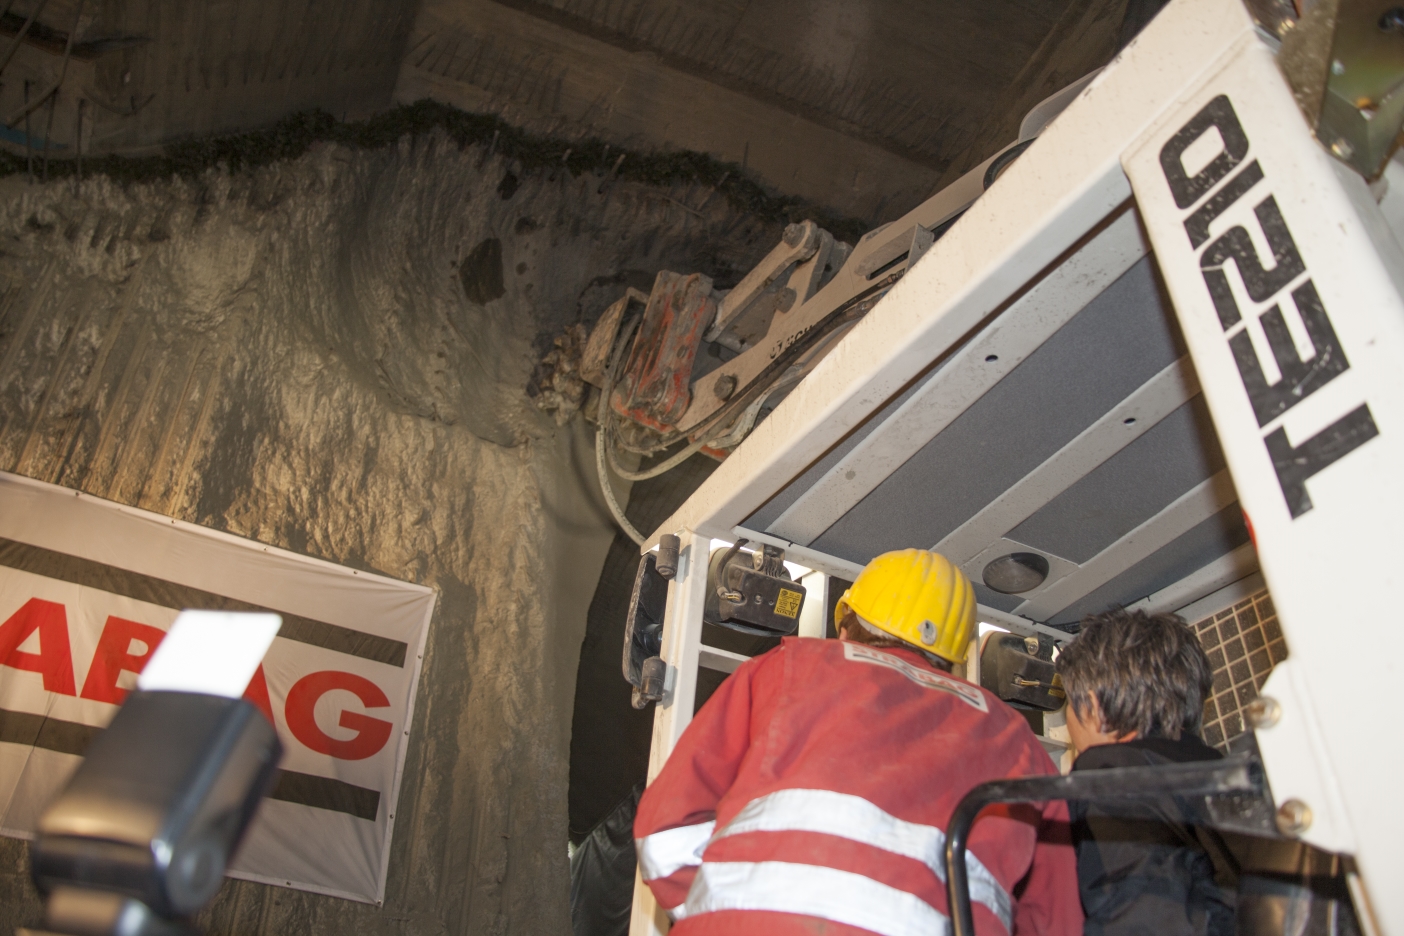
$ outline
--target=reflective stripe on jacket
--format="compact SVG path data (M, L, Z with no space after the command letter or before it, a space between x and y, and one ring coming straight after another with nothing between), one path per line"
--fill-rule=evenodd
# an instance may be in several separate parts
M634 826L642 876L677 923L677 934L815 932L816 922L825 934L871 932L894 936L949 932L944 883L944 828L956 804L970 788L985 780L1056 772L1023 718L983 690L931 668L916 651L877 649L844 641L787 638L780 647L739 667L698 713L659 776L644 794ZM977 933L1080 933L1082 918L1064 803L1000 808L987 810L971 837L967 862Z

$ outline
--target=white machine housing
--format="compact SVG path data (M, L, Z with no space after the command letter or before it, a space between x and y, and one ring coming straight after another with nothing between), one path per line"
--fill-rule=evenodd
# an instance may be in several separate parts
M701 644L706 559L711 540L766 542L785 547L788 560L815 570L809 593L822 599L825 574L850 580L890 537L860 506L1071 319L1149 256L1189 353L1167 364L1075 437L937 539L889 544L940 549L977 577L987 559L1029 545L1007 534L1202 393L1223 462L1139 523L1076 561L1051 554L1048 580L1007 608L982 607L983 619L1022 632L1069 636L1043 624L1097 596L1211 518L1243 513L1252 539L1150 594L1115 595L1173 611L1261 568L1291 653L1262 688L1281 714L1257 736L1276 803L1296 800L1310 808L1303 840L1353 857L1364 887L1355 896L1366 930L1404 935L1404 802L1393 795L1404 772L1404 749L1375 727L1394 705L1402 661L1392 637L1403 567L1393 542L1404 521L1399 475L1404 458L1404 256L1397 226L1401 196L1380 194L1316 141L1276 63L1273 45L1238 0L1176 0L1081 92L1069 107L651 538L671 532L682 538L681 563L670 589L663 641L669 692L656 711L649 779L655 777L693 714L698 665L732 671L742 660ZM637 886L631 936L665 932L668 923L643 885ZM922 497L948 497L941 476L931 476ZM1404 193L1404 169L1393 163L1384 177ZM801 634L823 636L823 618L802 624Z

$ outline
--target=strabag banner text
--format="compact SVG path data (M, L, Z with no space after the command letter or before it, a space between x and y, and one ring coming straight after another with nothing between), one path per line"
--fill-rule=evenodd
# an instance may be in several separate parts
M277 612L284 625L245 694L274 724L286 750L275 786L229 869L230 876L372 903L382 901L395 811L423 652L436 594L429 588L324 562L11 474L0 473L0 834L29 839L46 801L66 782L90 740L108 724L150 655L183 608Z

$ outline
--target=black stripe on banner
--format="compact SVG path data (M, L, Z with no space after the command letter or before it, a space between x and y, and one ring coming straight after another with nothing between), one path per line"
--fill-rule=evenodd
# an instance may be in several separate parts
M82 756L88 745L101 729L79 723L68 722L30 713L17 712L0 709L0 741L41 748L67 754Z
M378 814L380 795L378 791L353 785L339 780L287 770L279 770L274 788L267 798L348 814L357 818L374 821ZM30 746L72 755L82 756L93 739L102 729L34 714L0 709L0 741Z
M375 790L360 787L338 780L281 769L270 798L287 802L345 813L364 820L374 821L377 817L381 793Z
M407 654L407 643L234 599L90 560L0 537L0 565L133 599L174 609L196 608L206 610L273 612L281 615L284 622L277 636L374 661L403 668Z

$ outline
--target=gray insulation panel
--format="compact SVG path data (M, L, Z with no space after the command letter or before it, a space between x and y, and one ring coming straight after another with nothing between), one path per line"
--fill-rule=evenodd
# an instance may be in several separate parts
M916 392L939 373L939 367L920 379L912 382L902 393L888 401L880 410L858 427L793 481L747 518L743 525L752 530L765 531L806 491L832 470L844 457L880 426Z
M1224 468L1225 464L1202 396L1196 396L1010 531L1007 538L1080 564L1086 562L1200 483Z
M1043 462L1118 403L1185 353L1150 258L1136 264L824 533L811 545L821 551L860 563L891 549L932 546Z
M1187 352L1152 257L1144 257L809 545L816 550L861 564L887 550L932 546L988 505L1119 403ZM1006 533L1007 538L1077 563L1085 563L1225 466L1203 399L1197 395ZM1236 503L1054 616L1056 622L1075 620L1087 611L1136 600L1185 576L1247 540ZM746 519L747 528L765 530L863 439L875 432L917 389L942 376L939 367L887 403L863 425ZM980 602L1010 612L1022 599L995 593L977 583Z
M1050 617L1053 624L1066 624L1078 621L1083 615L1101 611L1113 606L1130 604L1169 586L1250 540L1240 505L1236 502L1201 523L1125 572Z

